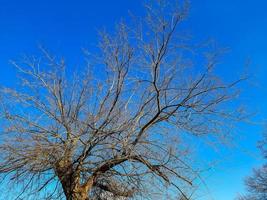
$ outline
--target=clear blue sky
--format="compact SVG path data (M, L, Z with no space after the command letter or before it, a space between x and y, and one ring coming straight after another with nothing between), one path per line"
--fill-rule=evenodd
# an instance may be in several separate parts
M14 72L8 62L9 60L19 58L23 53L30 54L36 53L37 44L43 44L58 55L64 55L71 64L78 65L82 58L81 47L90 47L96 44L97 29L104 27L111 30L114 24L122 18L127 18L129 10L137 14L142 12L142 0L77 0L73 1L61 0L47 0L43 1L29 0L0 0L0 84L12 85L15 81ZM258 115L252 120L259 122L267 117L267 36L267 1L261 0L191 0L191 13L184 27L194 36L195 40L204 40L212 37L223 47L229 47L231 51L222 59L223 76L233 77L240 72L246 60L250 59L252 63L249 69L251 73L250 86L244 86L240 102L248 105L252 111L257 111ZM262 161L256 148L256 141L260 138L261 126L245 124L239 127L241 136L235 139L235 148L226 148L215 153L211 151L202 155L200 159L209 161L214 159L220 162L205 177L210 191L210 195L206 195L200 199L232 200L243 188L243 178L251 172L251 168L259 165Z

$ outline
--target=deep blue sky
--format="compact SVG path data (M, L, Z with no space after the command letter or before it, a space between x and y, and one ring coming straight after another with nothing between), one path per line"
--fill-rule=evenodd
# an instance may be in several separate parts
M71 64L77 64L82 60L81 49L97 44L97 29L105 27L111 31L115 22L128 17L128 11L138 14L143 13L141 0L77 0L73 1L61 0L47 0L43 1L29 0L0 0L0 82L9 85L15 82L14 72L8 61L19 57L23 54L30 54L35 53L38 44L42 44L58 55L64 55ZM252 119L257 122L261 122L267 116L267 86L266 82L267 76L267 1L261 0L192 0L190 16L185 23L186 29L193 35L195 40L204 40L212 37L223 47L228 47L232 50L223 58L222 62L225 67L222 71L224 77L235 77L243 68L246 59L251 59L251 67L247 70L251 73L250 86L244 86L240 102L248 105L250 110L259 112L257 116ZM210 191L209 195L203 196L203 200L210 199L223 200L234 199L238 192L243 192L243 178L250 173L252 167L259 166L262 161L256 148L256 141L260 138L261 126L246 124L239 127L242 135L236 139L236 147L231 149L226 148L216 153L211 152L203 155L203 160L211 160L224 161L218 163L213 170L208 173L206 181Z

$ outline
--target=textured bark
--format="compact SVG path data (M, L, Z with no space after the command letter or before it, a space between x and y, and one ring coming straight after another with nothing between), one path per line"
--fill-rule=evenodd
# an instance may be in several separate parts
M91 181L83 185L80 185L79 180L77 177L69 176L65 176L61 181L62 186L67 200L89 200L89 196L88 195L90 190L91 190L93 181Z
M79 190L81 191L74 192L71 194L64 194L66 195L66 199L69 200L89 200L88 193L86 190Z
M93 184L93 179L89 178L87 182L82 185L80 183L80 175L79 170L75 169L74 170L70 160L61 160L57 165L55 170L58 176L67 200L89 200L88 194Z

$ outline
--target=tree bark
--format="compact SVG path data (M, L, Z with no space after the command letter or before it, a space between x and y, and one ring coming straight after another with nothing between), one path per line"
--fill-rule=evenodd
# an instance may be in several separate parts
M88 192L84 190L81 190L77 191L72 191L71 194L65 194L66 196L66 200L89 200L88 193Z
M88 195L90 190L91 190L93 183L94 178L89 178L86 183L82 184L80 184L80 175L79 171L73 169L73 167L70 161L66 160L64 161L60 161L57 165L55 170L57 175L58 176L63 189L64 193L66 197L66 200L89 200L89 196Z
M64 179L61 179L60 181L62 185L63 189L65 195L67 200L89 200L89 198L88 194L92 187L92 184L81 185L79 182L79 178L71 176L64 176Z
M80 181L72 181L70 187L67 186L67 187L63 185L64 192L67 200L89 200L89 192L92 188L94 180L93 178L89 178L86 183L85 182L82 186L79 182Z

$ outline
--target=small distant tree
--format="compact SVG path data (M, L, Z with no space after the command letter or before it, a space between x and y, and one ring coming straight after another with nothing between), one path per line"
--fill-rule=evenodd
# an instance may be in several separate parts
M261 167L253 170L253 175L252 175L246 179L245 184L247 186L248 194L243 196L238 199L243 200L266 200L267 198L267 164L265 164ZM264 137L264 138L260 143L259 147L262 152L264 159L267 159L267 135L265 132Z
M21 189L17 199L28 199L33 195L39 195L38 199L62 199L73 200L147 198L158 199L163 195L169 195L163 199L181 198L188 199L183 189L191 187L197 176L186 161L190 156L186 148L187 142L182 140L184 134L200 137L207 135L222 135L228 132L230 124L239 117L239 111L232 106L227 107L227 102L231 101L236 95L234 87L240 80L233 82L226 82L216 74L215 68L217 64L218 51L208 51L186 45L186 36L178 30L180 23L185 19L187 12L187 2L176 4L172 1L156 1L146 6L147 15L131 29L122 23L117 26L115 34L101 33L100 54L93 56L86 53L87 66L75 73L70 67L66 67L64 60L56 58L43 49L41 58L27 57L21 62L12 62L18 72L19 84L13 88L1 88L2 127L0 149L0 174L11 182L13 189ZM165 189L172 192L166 193Z

